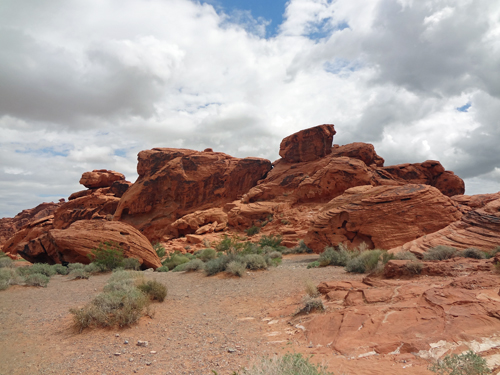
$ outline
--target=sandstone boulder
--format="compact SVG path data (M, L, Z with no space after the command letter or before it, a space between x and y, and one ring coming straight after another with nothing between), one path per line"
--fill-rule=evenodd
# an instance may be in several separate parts
M109 187L116 181L124 181L126 177L122 174L114 171L102 169L100 170L94 170L91 172L87 172L83 173L79 183L88 188L96 188Z
M271 170L271 161L258 158L249 158L241 159L217 152L201 152L183 149L161 148L154 149L140 152L138 156L139 161L137 167L139 178L127 191L122 197L115 214L115 220L129 223L140 230L151 240L161 240L164 236L171 237L178 237L178 231L171 224L186 215L194 212L222 206L240 197L251 188Z
M396 247L390 250L391 252L408 251L417 254L424 254L428 249L441 245L454 247L458 249L475 248L487 251L491 250L500 245L500 199L495 199L482 207L468 212L462 216L460 220L453 222L440 230L418 238Z
M208 225L211 226L216 223L212 231L218 231L223 230L226 228L228 221L228 216L226 212L224 212L222 208L215 208L196 212L184 216L171 224L172 228L176 229L179 235L196 234L202 234L197 232L202 228Z
M283 139L280 145L279 155L286 161L291 163L306 162L313 161L328 155L331 151L333 137L336 133L333 125L327 125L325 124L299 131Z
M51 264L67 262L72 263L78 262L85 264L91 263L88 254L103 242L116 242L123 250L125 257L138 259L143 268L156 268L162 265L150 242L136 229L125 223L97 220L83 220L73 223L68 229L52 229L26 241L18 243L18 249L17 253L30 262L46 262Z
M401 186L360 186L346 190L344 194L330 201L313 219L305 240L306 245L317 252L322 252L325 246L335 246L341 243L349 247L356 247L364 241L370 248L390 249L427 234L440 230L461 217L461 213L449 198L440 193L437 189L427 185L408 184Z
M373 145L365 143L359 142L353 143L341 146L335 144L332 149L332 156L339 157L347 157L362 160L367 166L374 167L383 167L384 163L384 159L377 154L375 150Z

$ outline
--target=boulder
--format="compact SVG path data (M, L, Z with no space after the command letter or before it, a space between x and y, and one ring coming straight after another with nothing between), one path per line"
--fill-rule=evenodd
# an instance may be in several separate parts
M384 159L377 154L372 144L369 144L360 142L356 142L341 146L335 144L332 149L332 156L337 157L347 157L362 160L367 166L374 167L383 167L384 163Z
M500 192L489 194L467 195L457 195L450 198L458 205L460 210L464 213L466 213L474 209L482 208L483 207L490 202L497 199L500 199Z
M135 258L140 262L143 269L161 267L160 261L150 242L137 230L128 224L119 222L98 220L82 220L74 223L66 229L51 229L34 238L19 244L17 253L30 262L46 262L50 264L67 262L72 263L78 262L85 264L91 263L88 255L103 242L112 242L117 244L121 247L126 258Z
M424 254L429 249L441 245L454 247L458 249L475 248L486 251L496 248L500 243L500 199L496 199L484 205L484 207L472 210L463 215L461 219L450 224L442 229L395 247L390 250L390 252L409 251L416 254Z
M83 173L79 183L83 185L88 188L96 188L109 187L116 181L124 181L126 177L122 174L114 171L102 169L100 170L94 170L91 172L87 172Z
M363 241L371 248L390 249L427 234L435 232L460 219L462 215L450 198L444 195L437 189L427 185L418 184L408 184L401 186L360 186L346 190L344 194L330 201L313 219L305 239L305 244L316 252L322 252L325 246L335 246L341 243L350 248L359 246Z
M213 222L218 224L212 230L223 230L226 228L228 220L228 216L226 212L224 212L222 208L214 208L202 211L199 211L186 215L172 223L171 226L176 230L179 235L196 234L201 234L197 232L202 228L207 226L212 226Z
M280 145L279 155L286 161L291 163L306 162L314 161L327 155L331 152L333 137L336 133L334 126L325 124L302 130L291 135L283 139Z
M271 167L270 161L258 158L247 158L241 159L217 152L200 152L192 150L165 148L157 148L140 152L138 156L139 161L137 169L139 176L138 180L132 185L122 197L113 219L126 222L137 228L152 241L159 240L166 236L172 238L179 235L177 229L172 227L172 223L186 215L194 212L222 206L240 197L251 188L270 171Z
M24 249L25 246L31 241L42 235L46 234L49 230L53 229L53 215L49 215L49 216L33 221L28 224L18 231L11 237L6 241L3 247L3 251L7 253L8 252L13 255L17 255L20 250Z

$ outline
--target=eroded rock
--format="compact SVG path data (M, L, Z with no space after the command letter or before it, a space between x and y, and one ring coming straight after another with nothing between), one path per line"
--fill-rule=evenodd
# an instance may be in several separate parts
M121 173L109 170L102 169L100 170L94 170L91 172L87 172L83 173L79 183L83 185L88 188L96 188L109 187L116 181L125 181L125 176Z
M291 135L283 139L280 145L279 155L286 161L291 163L308 162L319 159L331 153L333 137L336 133L333 125L325 124L302 130Z

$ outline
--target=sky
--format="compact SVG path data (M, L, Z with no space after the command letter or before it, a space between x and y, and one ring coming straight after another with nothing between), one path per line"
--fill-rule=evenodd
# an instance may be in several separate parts
M156 147L176 147L202 150L208 147L238 157L254 156L277 160L281 139L299 130L321 124L334 124L337 132L333 143L371 142L388 165L438 160L466 181L466 194L499 192L500 188L500 2L488 0L338 0L245 1L213 0L205 2L185 0L1 0L0 5L0 217L11 217L42 202L56 201L84 188L78 182L83 172L101 168L122 172L132 183L136 178L137 152Z

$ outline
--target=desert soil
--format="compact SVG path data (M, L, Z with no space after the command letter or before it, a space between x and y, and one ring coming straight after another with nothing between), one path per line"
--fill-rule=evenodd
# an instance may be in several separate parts
M311 361L325 365L337 375L390 374L431 374L426 361L395 356L375 356L357 359L337 355L327 348L315 347L307 341L299 323L308 319L308 315L292 318L293 313L301 307L301 299L305 294L305 282L310 279L316 286L320 281L339 280L361 280L363 275L348 274L340 267L306 269L307 264L317 259L317 255L287 255L280 266L267 271L249 272L241 278L218 275L209 278L202 273L146 273L148 278L153 278L166 284L168 288L168 298L162 303L153 303L154 317L142 317L138 324L128 328L98 329L87 329L80 333L73 328L69 308L82 306L100 293L110 274L93 276L88 280L69 280L64 276L53 276L47 288L13 286L0 293L0 375L40 374L211 374L226 375L250 366L262 357L289 352L298 352L313 356ZM136 346L138 340L147 341L148 347Z

